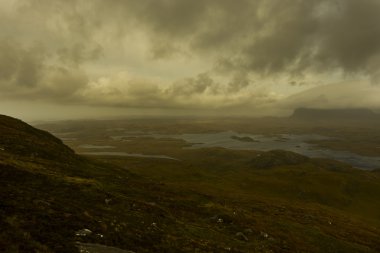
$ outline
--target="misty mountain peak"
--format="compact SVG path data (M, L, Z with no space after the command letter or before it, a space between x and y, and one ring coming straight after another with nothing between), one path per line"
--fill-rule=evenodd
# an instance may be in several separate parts
M366 108L358 108L336 109L329 109L307 108L297 108L292 115L291 118L297 119L318 120L362 120L364 119L369 120L380 119L380 116L371 110Z

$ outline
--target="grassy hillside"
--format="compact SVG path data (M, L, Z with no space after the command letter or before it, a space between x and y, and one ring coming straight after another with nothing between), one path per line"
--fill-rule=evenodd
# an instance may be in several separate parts
M355 170L346 165L326 160L311 159L288 152L278 151L270 152L232 151L218 148L194 150L178 149L185 144L167 140L155 146L146 139L144 143L151 149L170 150L176 147L178 160L131 158L99 158L95 160L78 156L59 140L46 132L35 129L22 122L5 116L0 116L0 125L0 252L79 252L78 242L100 244L135 252L380 252L380 242L380 177L380 173ZM107 248L97 246L105 252Z

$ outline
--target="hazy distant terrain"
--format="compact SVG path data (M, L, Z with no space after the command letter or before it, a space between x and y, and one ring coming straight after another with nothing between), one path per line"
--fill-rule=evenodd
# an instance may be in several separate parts
M380 243L380 178L379 169L366 170L326 158L312 158L298 153L275 148L270 151L240 148L252 145L274 145L280 147L295 146L295 150L306 147L345 151L374 158L379 155L378 150L368 151L378 144L375 125L353 125L344 129L341 124L321 125L293 118L231 119L140 119L52 122L40 126L62 139L63 143L48 133L33 128L22 122L5 116L0 116L0 157L1 203L0 222L3 229L0 235L0 250L7 252L74 252L80 249L91 253L102 252L328 252L378 252ZM362 143L353 148L344 144ZM235 149L228 145L239 145Z
M380 134L378 130L380 126L380 115L365 109L324 110L310 109L297 109L290 118L154 118L119 120L65 121L54 123L39 124L39 126L54 133L68 143L73 148L83 152L84 145L97 143L104 146L122 145L131 146L131 141L143 138L148 139L174 139L178 141L185 141L193 147L223 147L233 149L259 150L266 151L273 149L283 149L296 152L314 157L330 158L344 161L358 167L373 169L380 167ZM115 150L106 150L113 153L119 150Z

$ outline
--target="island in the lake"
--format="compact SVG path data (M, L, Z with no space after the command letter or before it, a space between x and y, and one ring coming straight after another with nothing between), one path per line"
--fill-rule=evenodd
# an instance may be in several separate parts
M241 136L243 137L237 136L233 135L235 136L231 136L231 139L237 140L243 142L259 142L259 141L247 136Z

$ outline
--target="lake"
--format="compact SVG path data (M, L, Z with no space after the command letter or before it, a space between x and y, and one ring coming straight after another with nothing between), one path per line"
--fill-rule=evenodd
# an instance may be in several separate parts
M238 133L233 131L225 131L227 132L211 133L189 134L165 134L126 132L126 135L111 136L112 139L117 140L121 140L132 137L173 138L183 140L191 144L190 148L221 147L229 149L242 150L251 150L266 151L278 149L295 152L313 158L328 158L344 162L350 164L355 167L368 170L380 168L380 157L371 157L359 155L348 151L340 151L321 148L314 144L308 142L313 141L330 139L332 138L314 134L305 134L301 135L291 134L269 135L262 135Z

